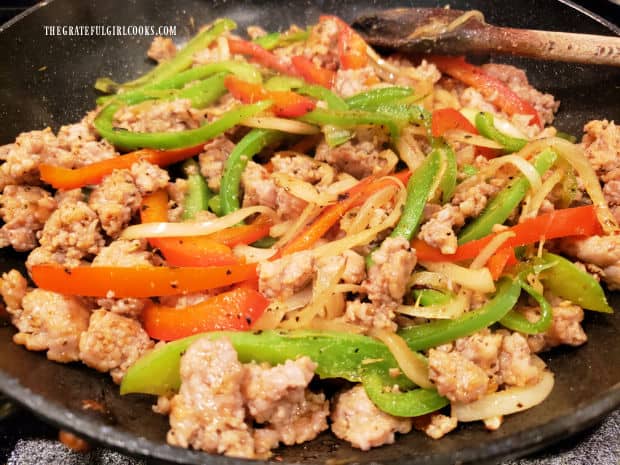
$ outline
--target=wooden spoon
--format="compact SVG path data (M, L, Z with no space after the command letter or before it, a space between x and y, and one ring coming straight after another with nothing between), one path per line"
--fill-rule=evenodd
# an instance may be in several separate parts
M371 45L383 48L396 50L406 53L428 53L457 55L464 54L503 53L547 60L620 66L620 37L498 27L487 24L482 14L476 10L464 11L441 8L399 8L379 12L357 18L352 25L364 38Z

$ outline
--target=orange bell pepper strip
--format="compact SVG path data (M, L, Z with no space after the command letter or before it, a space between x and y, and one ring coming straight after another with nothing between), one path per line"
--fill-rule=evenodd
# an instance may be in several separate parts
M268 91L260 85L247 82L240 79L233 75L228 75L225 79L224 84L231 94L236 98L246 103L254 103L264 100L269 100L273 102L272 108L275 114L282 117L297 117L305 114L315 108L315 102L307 97L303 96L291 91Z
M160 250L169 265L176 266L205 266L228 265L239 263L229 246L207 236L196 236L198 237L166 238L150 238L149 243ZM143 198L140 210L141 219L143 223L168 221L168 196L166 190L160 190Z
M515 235L504 242L502 247L516 247L534 243L539 241L574 236L580 236L585 237L602 234L602 228L597 217L595 206L589 205L578 207L558 210L530 219L509 228L503 231L513 231ZM419 260L436 262L441 261L455 262L472 259L477 256L480 252L499 232L488 235L480 239L468 242L458 247L455 254L443 254L437 249L430 246L420 239L414 239L411 246L415 249Z
M144 160L162 167L170 165L189 158L202 152L204 143L193 147L165 151L150 149L142 149L75 169L70 169L42 163L39 167L41 180L55 188L65 190L78 188L88 185L97 184L105 177L117 169L129 169L134 163Z
M329 89L332 87L335 77L335 72L331 70L317 66L309 59L303 56L293 56L291 59L293 67L296 69L297 73L303 77L307 81L311 83L320 85Z
M265 215L261 215L250 224L244 225L233 226L211 234L205 237L226 245L230 247L241 244L250 244L268 236L272 223L271 219Z
M515 255L513 247L503 247L498 250L487 262L486 266L489 270L493 280L497 281L502 274L505 268L508 266L516 264L518 261Z
M531 115L530 125L533 122L540 127L544 126L537 111L529 102L521 98L500 80L487 74L479 67L466 62L464 57L435 56L430 59L442 72L447 74L478 90L483 96L509 115L520 114Z
M377 179L372 175L363 179L348 191L342 195L338 203L326 207L318 217L280 250L272 259L287 255L310 248L350 210L355 207L361 205L366 199L370 195L394 183L389 177ZM407 169L394 175L396 177L406 184L411 173Z
M145 330L152 339L171 341L195 334L204 332L226 330L237 330L242 331L249 330L251 326L263 313L269 304L268 300L257 291L245 286L240 286L230 291L219 294L201 303L183 308L176 308L153 304L148 305L143 311L141 317Z
M338 52L340 64L343 69L359 69L364 67L368 64L367 45L363 38L344 21L339 17L328 15L321 15L319 21L322 22L328 20L335 21L338 25L339 29L338 36Z
M449 130L458 129L469 133L478 135L479 133L475 126L457 110L452 108L445 108L433 111L431 121L431 132L434 137L440 137ZM476 153L482 155L488 159L496 157L501 151L486 147L482 147L476 146Z
M279 72L283 74L297 76L296 70L273 53L267 50L258 44L244 40L235 38L228 38L228 44L230 53L235 54L239 54L251 57L256 62L265 67Z
M181 267L177 268L153 266L117 267L113 266L79 266L71 268L55 264L34 265L31 270L31 276L37 287L62 294L98 297L105 297L111 294L118 298L132 297L141 298L182 294L218 288L251 279L256 276L256 264L241 264L225 266L199 267Z

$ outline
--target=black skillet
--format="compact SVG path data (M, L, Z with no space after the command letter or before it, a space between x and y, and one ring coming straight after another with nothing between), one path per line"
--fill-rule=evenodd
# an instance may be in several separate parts
M186 39L200 24L222 16L233 17L242 27L256 23L272 31L292 23L309 24L316 21L320 13L335 13L349 20L375 9L400 6L436 6L445 2L421 1L413 3L386 0L356 1L351 0L299 1L282 0L238 1L163 0L149 1L104 0L95 5L80 0L58 0L34 8L0 33L3 63L0 67L0 144L12 141L19 132L76 121L92 107L96 94L91 87L97 77L107 75L122 81L136 76L151 66L144 57L150 37L69 37L45 36L45 25L176 25L178 43ZM473 462L488 462L537 450L594 424L620 404L620 311L611 316L588 312L585 327L590 340L583 348L555 350L544 357L556 375L556 387L547 401L528 412L509 417L500 431L489 433L479 424L466 424L440 441L434 441L417 432L399 438L396 444L360 453L326 433L311 443L275 451L278 463L322 463L330 459L361 463L435 464ZM166 446L167 419L151 412L152 398L137 396L120 397L116 386L105 376L77 364L61 365L47 361L43 355L27 351L10 343L14 329L0 326L0 389L54 425L77 432L87 438L138 455L179 463L233 464L246 462ZM606 117L620 122L619 93L620 69L536 62L500 57L496 58L525 67L534 85L557 96L563 102L556 124L562 130L577 134L587 120ZM568 2L531 0L512 2L503 1L462 0L449 2L454 8L482 10L488 21L494 25L602 34L618 34L619 30ZM25 257L2 251L2 270L20 265ZM94 400L104 407L99 411L86 408ZM620 294L611 297L612 304L620 310Z

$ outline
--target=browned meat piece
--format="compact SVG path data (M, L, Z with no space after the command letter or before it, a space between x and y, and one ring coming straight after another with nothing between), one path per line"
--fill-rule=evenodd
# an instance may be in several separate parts
M116 383L120 383L127 369L149 350L153 347L153 343L138 321L101 309L92 312L87 331L82 334L79 341L79 357L85 364L102 372L109 372Z
M372 255L373 263L368 272L368 277L363 284L369 298L373 303L378 305L382 304L401 303L405 292L408 280L417 262L415 250L411 249L409 242L403 238L394 238L388 237Z
M343 171L359 179L380 171L387 165L386 154L383 152L388 145L389 138L383 130L379 129L372 130L358 130L354 139L334 148L329 147L324 141L319 144L316 150L316 160L327 162L338 170Z
M240 388L245 372L244 368L238 360L235 350L227 339L212 341L206 338L202 338L192 344L187 350L181 359L180 371L182 384L179 393L172 398L170 416L170 430L167 437L168 444L187 447L230 456L250 458L255 457L254 442L251 430L245 422L244 400Z
M445 254L454 254L458 245L455 230L459 229L465 222L467 218L478 216L482 211L490 198L494 196L499 190L503 181L498 179L492 183L484 181L478 182L468 181L458 184L451 202L432 214L429 220L423 224L418 237L428 244L439 249Z
M283 59L290 59L291 56L298 55L303 55L312 61L315 65L332 70L336 70L339 64L337 40L339 29L337 22L331 19L319 22L316 26L311 29L311 34L307 41L296 43L289 46L275 49L274 52ZM294 26L289 30L300 30Z
M454 402L467 403L477 400L485 395L491 388L489 378L483 369L457 352L446 352L443 347L429 349L429 378L436 385L438 393Z
M25 346L29 350L39 351L47 350L47 357L51 360L62 362L78 361L78 345L81 334L87 329L90 312L82 300L76 297L63 295L40 289L35 289L23 296L21 309L6 308L12 316L12 321L19 331L13 338L14 342Z
M368 302L361 302L360 300L346 301L344 321L369 329L375 328L378 329L387 329L393 331L397 330L397 324L393 321L396 315L394 311L395 305L391 304L376 304Z
M584 127L584 135L582 141L585 155L588 159L595 170L604 182L616 179L620 179L620 127L613 122L606 120L594 120L587 123Z
M310 251L302 251L281 258L273 261L266 261L259 264L257 270L259 278L259 290L268 298L286 299L305 287L311 280L313 276L313 271L314 259Z
M140 193L129 170L122 169L114 171L103 179L101 183L97 185L90 195L89 201L89 205L97 214L101 223L102 227L109 236L113 238L117 237L130 221L133 215L139 208L141 201Z
M213 139L205 144L203 153L199 154L200 171L205 178L210 189L216 192L220 191L220 184L225 162L235 146L226 136L222 135Z
M31 250L37 246L36 233L42 229L45 223L57 205L53 197L46 191L40 188L31 186L18 186L10 185L5 187L0 198L0 216L5 223L0 230L0 246L11 245L16 251L24 251Z
M457 339L454 344L454 350L467 359L474 363L485 371L490 376L496 375L499 369L499 359L498 359L503 338L502 334L498 333L493 333L487 329L486 329L467 337Z
M411 419L395 417L379 410L368 397L362 385L358 385L350 390L340 394L337 398L331 416L333 433L338 437L351 443L354 447L365 450L387 444L392 444L395 440L395 433L407 434L411 429L412 425Z
M26 293L28 285L26 280L19 271L13 269L6 273L3 273L0 279L0 294L9 312L12 310L17 311L22 307L22 300Z
M163 132L180 131L197 128L204 123L205 119L204 112L193 108L190 99L180 99L170 101L131 106L121 108L115 115L114 120L114 126L131 131L140 132Z
M620 235L611 235L609 236L592 236L585 239L576 240L568 239L560 241L560 247L563 252L580 260L588 264L601 268L600 274L611 290L620 289Z
M334 82L333 88L336 93L345 98L347 98L359 93L369 90L375 84L379 82L379 79L374 68L371 66L367 66L359 69L345 69L341 68L337 70Z
M273 367L250 364L246 366L246 373L242 388L242 393L246 401L246 405L249 412L256 421L266 425L261 429L264 436L266 430L272 430L276 435L270 435L270 441L274 438L287 445L300 444L314 438L328 427L326 420L329 414L329 403L322 394L314 394L307 389L308 384L313 377L316 364L306 356L293 361L289 360L284 364Z
M188 190L188 183L186 179L181 178L177 178L174 182L170 182L167 187L169 197L168 210L168 221L173 222L180 222L182 219L184 199Z
M304 155L284 156L280 154L276 154L270 159L275 172L280 172L285 173L312 184L323 183L328 184L332 182L335 176L333 168L328 164L319 162L313 158Z
M457 427L458 422L456 417L451 417L437 413L432 413L430 414L412 418L414 429L422 431L428 436L434 439L439 439L446 435Z
M277 186L267 170L259 164L250 161L243 173L241 181L244 190L243 205L245 207L257 205L261 205L269 207L275 210L280 217L285 220L298 217L306 206L306 202L293 196L287 192L285 188Z
M524 71L511 65L499 64L485 64L482 67L486 73L497 78L503 82L514 92L523 99L531 103L538 112L543 122L549 124L553 122L555 114L559 108L560 102L555 100L551 94L541 93L529 84L527 77Z
M117 154L112 145L105 140L100 140L92 122L93 116L89 114L78 123L62 126L59 131L57 137L57 142L61 148L71 152L72 162L72 167L79 167L114 157Z
M68 202L62 202L58 209L54 211L45 224L39 238L41 247L52 253L59 252L69 259L79 260L87 256L97 254L104 244L104 240L99 229L99 221L96 214L86 203L79 201L74 203Z
M158 62L164 61L173 58L176 54L177 50L175 45L171 38L166 37L156 36L153 40L147 52L147 56L152 59Z
M315 264L315 270L323 269L328 274L334 274L342 268L342 275L341 280L346 283L355 284L361 283L366 276L366 266L364 258L359 254L351 250L347 250L343 254L336 256L328 256L317 260Z
M519 333L513 333L504 336L499 357L499 376L502 383L513 386L522 386L535 384L539 381L545 367L543 362L538 358L532 355L526 338Z
M93 190L89 199L89 205L98 214L102 227L110 237L116 238L129 223L134 215L138 210L142 200L142 196L151 193L156 190L167 186L169 177L166 171L146 161L141 161L132 165L130 170L115 170L103 179L101 183Z
M122 267L151 266L161 264L161 260L151 252L146 250L146 241L137 239L129 240L121 240L119 239L102 248L97 256L93 259L92 266L117 266Z
M552 305L553 318L551 326L546 333L528 336L528 344L532 352L537 353L562 344L577 346L584 344L587 340L587 336L581 325L584 317L584 313L582 308L567 301L556 299L551 301ZM522 311L529 321L537 321L539 317L539 312L537 308L527 308Z

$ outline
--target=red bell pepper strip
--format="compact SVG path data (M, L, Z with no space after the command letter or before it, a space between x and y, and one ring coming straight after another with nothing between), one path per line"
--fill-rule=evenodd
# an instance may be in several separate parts
M497 281L506 267L516 264L518 261L515 255L513 247L503 247L498 250L487 262L486 266L489 270L492 277L494 281Z
M434 137L440 137L449 130L458 129L469 133L478 135L479 133L475 126L457 110L452 108L445 108L433 111L431 121L431 132ZM482 147L476 146L476 153L481 155L488 159L496 157L501 151L486 147Z
M269 100L273 102L273 110L276 115L284 117L297 117L305 114L315 108L315 102L307 97L298 94L291 91L268 91L260 85L247 82L240 79L233 75L228 75L225 79L225 86L234 97L246 103L253 103L264 100Z
M189 158L202 152L204 143L193 147L165 151L150 149L142 149L75 169L70 169L42 163L39 167L40 173L40 179L55 188L64 190L77 188L93 184L97 184L114 170L119 169L128 169L135 163L143 159L159 166L167 166Z
M371 194L393 184L393 181L388 178L382 178L377 180L373 175L363 179L344 194L339 202L333 205L326 207L318 217L287 244L272 258L276 258L310 248L351 209L362 204ZM411 173L407 169L393 176L406 183Z
M206 266L229 265L239 263L229 246L207 236L198 237L166 238L152 238L148 240L151 246L158 248L164 256L168 264L174 266ZM168 196L165 190L159 190L143 199L140 211L141 219L143 223L168 221Z
M71 268L55 264L33 265L31 272L32 279L39 288L63 294L98 297L105 297L111 294L118 298L132 297L141 298L181 294L202 291L221 287L251 279L256 276L256 264L242 264L226 266L198 267L184 267L176 268L153 266L117 267L113 266L79 266Z
M267 299L255 290L245 286L240 286L230 291L219 294L201 303L183 308L176 308L153 304L149 305L144 309L141 317L145 330L151 338L167 341L174 340L202 332L226 330L249 330L254 322L263 314L269 303Z
M275 54L267 50L258 44L240 39L233 38L229 38L228 43L229 49L232 54L239 54L252 57L254 61L267 68L269 68L284 74L297 76L296 69L285 62Z
M543 128L543 125L539 114L536 110L529 102L521 98L511 90L508 86L498 79L485 73L481 68L466 62L464 57L434 56L430 59L441 71L477 89L482 95L509 115L518 114L525 114L533 116L529 123L534 123Z
M307 81L311 83L320 85L329 89L332 87L335 77L335 72L331 70L317 66L309 59L303 56L293 56L291 60L294 67L299 75L300 75Z
M515 247L534 243L544 239L546 240L574 236L581 236L585 237L602 234L602 229L596 214L595 206L589 205L585 206L558 210L530 219L509 228L503 231L513 231L515 235L504 242L502 247ZM443 254L437 249L430 246L423 241L418 239L412 240L412 245L416 250L419 261L444 261L455 262L472 259L477 256L480 252L499 232L488 235L480 239L468 242L458 247L455 254Z

